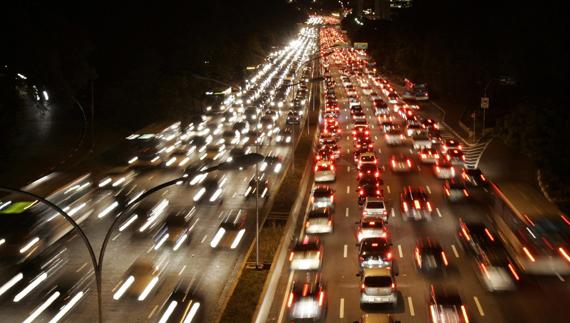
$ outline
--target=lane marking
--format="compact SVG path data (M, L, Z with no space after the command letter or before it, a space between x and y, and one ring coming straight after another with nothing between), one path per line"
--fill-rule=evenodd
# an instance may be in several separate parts
M391 216L394 217L395 217L395 212L393 207L391 210Z
M561 282L565 282L565 279L557 272L556 271L556 275Z
M154 249L154 245L151 245L147 251L146 250L146 254L148 254Z
M411 153L413 153L413 149L410 148L409 151Z
M375 140L378 140L378 137L376 135L374 136Z
M391 193L391 190L389 185L386 185L387 192L390 193Z
M350 172L351 168L350 166L347 166L347 172Z
M381 155L382 153L382 151L379 147L378 151Z
M437 211L438 217L442 218L440 217L442 217L442 214L439 209L440 208L436 208L436 213Z
M347 154L350 154L350 149L347 149Z
M340 298L340 305L339 314L339 318L343 319L344 317L344 298Z
M346 258L347 258L347 246L345 243L343 250L344 248L343 253L343 257Z
M349 208L347 207L345 211L345 216L348 217L349 217Z
M485 314L481 305L477 297L475 296L473 297L475 302L480 315L481 317L485 316Z
M408 297L408 301L410 310L410 314L411 316L415 316L415 311L413 305L412 299L409 295Z
M403 254L401 245L398 245L398 250L400 259L401 258L403 258Z
M186 268L186 265L184 265L178 273L178 277L179 276L183 273Z
M82 263L84 264L80 266L76 271L76 273L80 272L84 267L85 269L85 265L86 267L87 265L86 261L85 263Z
M153 308L152 310L147 317L147 319L149 319L153 316L155 312L158 308L158 304L156 304Z
M432 194L431 190L429 186L430 185L426 185L426 189L430 195L431 194Z
M350 186L347 186L347 188L346 193L350 193Z
M206 234L202 239L200 243L204 243L204 242L207 238L208 235Z
M452 249L452 250L456 258L459 258L459 254L454 244L451 245Z

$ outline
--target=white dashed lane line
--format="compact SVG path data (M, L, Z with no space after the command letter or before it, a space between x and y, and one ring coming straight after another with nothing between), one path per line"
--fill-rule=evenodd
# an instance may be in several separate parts
M400 259L401 258L403 258L403 253L401 245L398 245L398 250Z
M414 310L412 298L409 295L408 300L410 312L410 314L412 317L415 316L415 310Z
M436 213L437 211L438 217L440 217L441 219L442 215L442 214L440 210L438 209L440 208L436 208Z
M342 319L344 318L344 298L340 298L340 303L339 314L339 318Z
M343 250L343 257L346 258L347 258L347 249L348 247L345 243Z
M475 295L473 298L477 307L478 311L480 315L481 316L485 316L485 313L480 303L478 298Z
M429 186L430 185L426 185L426 189L429 194L432 194L431 190Z
M454 244L452 244L451 247L454 254L456 258L459 258L459 254Z
M206 234L202 239L200 243L204 243L204 242L207 238L208 235Z
M389 185L386 185L387 192L390 193L391 193L391 190Z
M347 207L345 211L345 216L348 217L349 217L349 208Z
M347 194L350 193L350 186L347 186L346 192Z
M391 216L394 217L395 217L395 212L393 207L391 210Z

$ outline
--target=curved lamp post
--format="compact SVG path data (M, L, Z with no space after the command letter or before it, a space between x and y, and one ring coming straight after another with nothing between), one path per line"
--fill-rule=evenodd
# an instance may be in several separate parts
M109 239L120 219L137 204L150 195L167 187L188 181L190 176L178 178L165 182L154 187L145 192L134 200L126 204L120 214L116 217L106 233L98 258L97 258L93 247L85 233L70 215L53 203L42 197L27 191L6 187L0 186L0 191L21 194L29 196L44 203L49 207L61 214L73 227L80 236L88 250L95 273L98 307L98 322L103 323L102 292L102 273L104 256ZM231 162L224 162L206 169L197 171L194 173L207 173L218 170L221 171L241 169L257 164L264 159L264 156L256 153L249 153L236 158Z

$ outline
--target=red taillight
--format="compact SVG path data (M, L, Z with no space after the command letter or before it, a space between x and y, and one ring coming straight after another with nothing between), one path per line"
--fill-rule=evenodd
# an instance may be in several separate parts
M315 166L314 171L316 172L318 170L318 166Z
M466 197L470 196L469 195L469 194L467 190L468 189L463 189L463 192Z
M322 307L324 302L324 293L322 290L319 294L319 307Z
M364 290L365 288L365 284L361 284L361 290Z
M293 302L294 295L292 291L289 296L287 304L288 308L290 308Z
M493 236L487 228L485 228L484 231L487 236L491 241L495 241L495 240Z
M508 267L510 271L513 276L517 281L521 279L520 278L516 271L514 267L510 262L508 265Z
M386 256L387 261L388 260L391 260L392 258L392 253L390 252L388 252Z
M406 202L403 202L402 204L405 212L408 212L408 207Z
M428 202L426 203L429 211L431 212L432 211L432 207L430 202Z
M375 173L375 177L379 177L379 175L380 175L378 171Z
M411 161L408 159L407 162L408 167L412 167Z
M461 157L464 162L466 159L464 155Z
M391 288L394 289L395 289L396 286L395 283L392 283Z
M390 162L392 163L392 167L395 168L396 166L396 162L397 161L393 160Z
M359 172L359 177L362 177L363 173L361 172Z
M335 169L334 165L330 165L330 169L331 171L335 171Z
M335 202L334 201L334 195L331 195L330 198L331 203Z
M359 192L359 195L364 195L364 190L361 189Z
M449 189L445 188L444 191L445 189L445 194L448 196L450 196L450 192Z

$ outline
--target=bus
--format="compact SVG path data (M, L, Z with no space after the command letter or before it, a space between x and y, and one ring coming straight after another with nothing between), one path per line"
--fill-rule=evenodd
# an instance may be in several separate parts
M507 250L521 271L533 275L565 275L570 274L570 219L557 208L554 204L550 202L537 190L528 185L513 182L501 184L500 189L496 184L492 183L492 209L491 216L496 225L497 231Z

